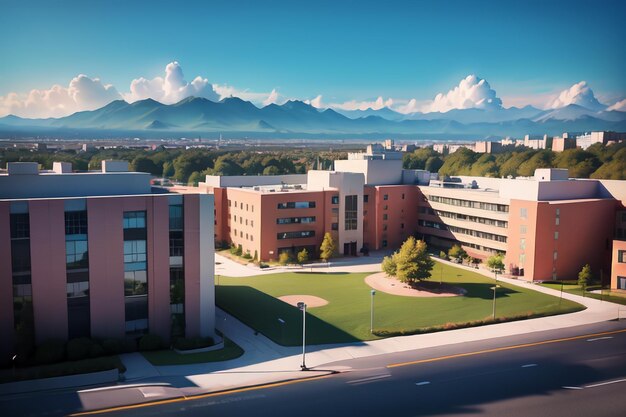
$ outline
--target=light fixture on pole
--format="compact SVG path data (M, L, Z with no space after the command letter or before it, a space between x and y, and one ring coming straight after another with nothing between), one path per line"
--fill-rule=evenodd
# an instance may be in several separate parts
M303 328L302 337L302 359L301 370L305 371L309 369L306 366L305 360L306 350L305 348L306 344L306 307L307 307L306 303L302 302L297 302L297 306L303 313L302 330Z
M494 285L494 286L490 288L493 289L493 299L492 316L494 321L495 321L496 315L496 294L497 288L501 287L498 285Z
M370 292L371 296L371 308L370 327L370 333L373 334L374 314L374 297L376 294L376 292L373 288Z

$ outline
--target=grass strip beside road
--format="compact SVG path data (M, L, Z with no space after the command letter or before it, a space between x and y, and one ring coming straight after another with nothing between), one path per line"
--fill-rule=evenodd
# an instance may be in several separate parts
M277 299L285 295L312 295L328 300L328 305L307 310L307 344L354 342L381 338L370 333L370 317L371 289L363 280L370 273L318 273L294 272L240 278L222 277L216 291L217 305L249 326L267 336L278 344L295 346L301 344L301 332L302 314L298 309ZM417 333L455 327L463 323L488 323L492 313L494 279L446 264L436 263L430 281L437 282L441 279L443 283L464 288L467 292L465 296L453 297L429 297L423 298L391 295L378 291L374 298L374 333L390 335ZM573 312L585 309L580 304L498 281L496 316L498 322L535 316L543 316Z
M163 350L142 352L143 355L152 365L159 366L197 364L201 363L225 361L235 359L243 355L244 350L228 338L224 338L224 348L214 351L186 354L180 354L173 350Z
M586 291L583 292L582 287L577 284L571 284L563 283L563 291L570 294L587 297L603 301L606 301L622 305L626 305L626 295L614 293L607 289L603 290L602 293L598 293ZM561 283L550 282L539 284L542 286L559 291L561 290ZM590 286L587 290L599 290L600 286Z

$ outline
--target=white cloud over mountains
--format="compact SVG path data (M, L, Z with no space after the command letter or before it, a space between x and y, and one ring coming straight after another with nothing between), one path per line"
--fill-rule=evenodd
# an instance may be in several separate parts
M581 81L562 91L560 93L556 98L552 100L548 107L554 109L560 108L572 104L576 104L591 110L600 111L606 107L597 100L592 90L588 85L586 81Z
M175 61L168 64L165 69L165 77L156 77L151 80L146 79L142 77L132 81L130 87L130 93L125 95L125 99L130 102L151 98L165 104L172 104L190 96L201 97L216 101L220 99L220 95L216 93L211 83L205 78L198 76L190 83L185 81L182 69L178 62Z
M90 78L85 75L81 74L71 80L67 88L56 84L49 89L34 89L26 94L10 93L5 96L0 96L0 116L12 114L22 117L36 118L59 117L83 110L94 110L122 97L112 85L104 84L97 78Z
M0 117L12 114L22 117L39 118L67 116L77 111L97 109L114 100L123 99L129 102L150 98L165 104L172 104L190 96L202 97L215 101L234 96L253 103L259 107L271 104L282 104L293 97L285 97L274 88L269 92L254 92L246 89L242 90L226 84L215 84L200 76L196 76L191 82L186 82L180 63L173 61L166 66L163 75L148 79L142 77L133 79L127 92L121 94L113 85L103 83L99 78L91 78L82 74L72 79L66 88L57 84L48 89L35 89L23 94L12 92L0 97ZM445 93L439 93L431 100L421 100L414 98L385 98L381 96L371 100L352 100L334 103L325 103L321 94L304 102L318 109L329 108L347 111L389 108L401 114L439 112L445 112L455 109L468 109L473 108L495 110L502 109L502 100L486 80L475 75L468 75L453 88ZM599 112L607 107L599 102L584 80L562 91L556 96L552 96L545 106L547 108L557 108L572 104L576 104ZM622 100L607 108L609 110L626 111L626 100Z
M448 91L446 94L440 93L436 95L433 101L422 109L423 112L445 112L455 109L467 109L471 108L488 109L498 109L502 107L502 103L501 99L497 97L496 93L485 79L480 78L475 75L469 75L460 81L459 85Z

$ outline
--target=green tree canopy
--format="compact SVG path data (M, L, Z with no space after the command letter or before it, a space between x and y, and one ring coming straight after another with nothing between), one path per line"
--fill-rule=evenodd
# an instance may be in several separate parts
M298 263L302 265L303 264L309 261L309 255L307 250L305 249L307 248L303 248L300 252L297 253L297 257Z
M448 256L452 258L464 259L467 255L466 251L459 245L455 243L448 251Z
M578 275L578 284L585 289L590 283L592 278L592 274L590 265L586 263L581 270Z
M327 261L334 256L335 251L336 247L332 235L328 232L326 232L323 239L322 243L320 247L320 258L325 261Z
M427 246L425 242L421 240L417 240L411 236L405 241L401 247L393 256L393 260L396 265L396 277L402 282L410 283L427 279L431 276L431 272L435 262L431 260L427 250Z
M505 267L503 257L504 256L500 253L492 255L488 258L487 262L487 266L493 271L497 272L501 272L503 271Z

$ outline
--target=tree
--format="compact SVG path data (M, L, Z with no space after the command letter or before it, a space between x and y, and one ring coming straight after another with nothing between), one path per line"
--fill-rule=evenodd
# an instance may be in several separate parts
M493 271L497 273L501 273L504 269L503 254L499 253L489 257L487 261L487 266Z
M467 255L466 250L462 249L460 245L456 244L451 247L448 252L448 256L451 258L463 259L468 256Z
M278 260L279 264L283 265L287 265L291 260L291 256L290 253L285 251L285 252L280 252Z
M175 169L172 163L168 161L166 161L165 163L164 161L162 175L164 178L168 178L173 176L175 172Z
M581 270L578 275L578 283L582 288L584 293L591 280L592 276L591 269L589 264L585 264Z
M389 276L396 276L397 266L393 258L395 254L394 252L394 255L390 256L385 256L381 264L381 269Z
M267 166L263 171L263 175L279 175L280 173L279 168L273 165L269 165L271 166Z
M320 258L326 262L333 256L335 252L336 246L331 234L328 231L324 236L323 241L320 247Z
M144 156L137 156L131 163L131 169L136 172L142 172L149 173L153 175L159 175L163 170L155 164L152 160Z
M444 251L440 251L439 257L442 259L446 260L450 259L448 257L448 254Z
M302 265L302 264L306 263L309 259L308 251L304 248L299 252L297 253L297 257L298 263Z
M189 186L198 186L198 183L205 180L205 176L201 173L196 171L189 176L188 183Z
M421 240L417 240L411 235L403 244L399 250L393 256L393 260L396 265L396 276L402 282L410 283L426 279L431 276L430 272L435 264L431 259L427 251L427 246L425 242Z

